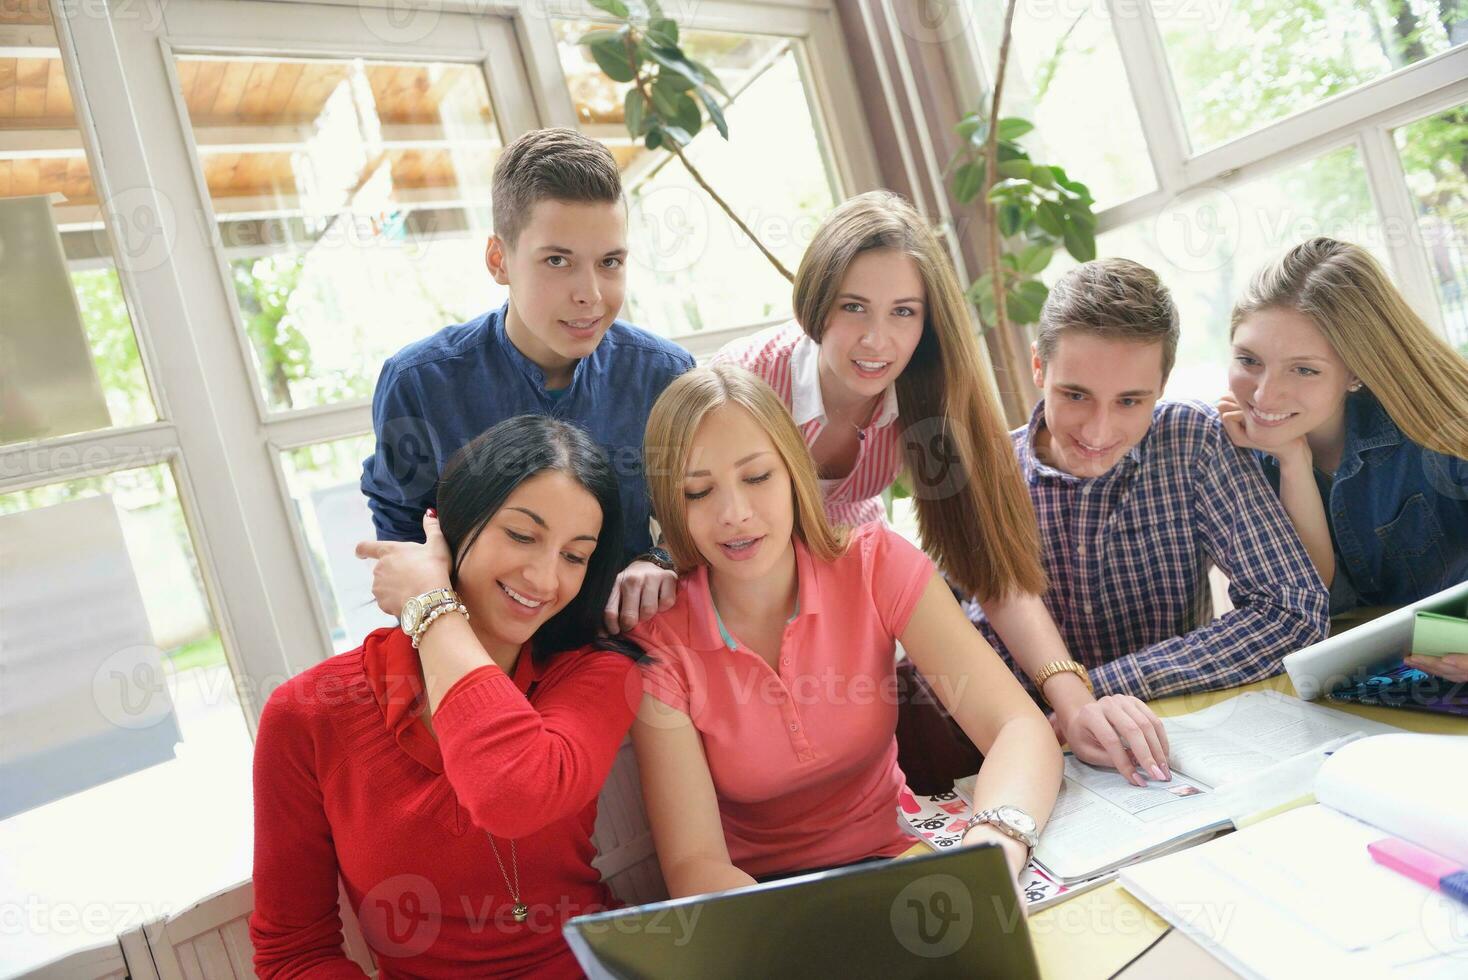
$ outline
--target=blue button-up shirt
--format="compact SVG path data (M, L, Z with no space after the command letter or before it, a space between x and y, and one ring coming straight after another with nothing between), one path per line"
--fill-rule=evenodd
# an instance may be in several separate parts
M1087 667L1098 695L1117 692L1150 699L1172 694L1237 686L1278 673L1281 656L1325 637L1328 627L1326 591L1281 505L1248 455L1232 446L1214 409L1197 402L1158 402L1149 431L1106 475L1083 479L1047 466L1034 455L1034 437L1044 423L1042 400L1028 425L1011 434L1037 515L1050 588L1043 598L1072 656ZM1216 564L1228 577L1233 610L1214 619L1208 577L1209 564ZM994 648L1010 656L975 602L968 611Z
M1405 605L1468 579L1468 461L1426 449L1406 437L1371 393L1364 391L1347 396L1345 445L1333 478L1316 470L1315 477L1328 519L1335 552L1336 572L1331 591L1332 614L1364 605ZM1278 460L1259 452L1266 475L1277 491L1279 484Z
M372 400L376 450L364 461L361 489L367 497L379 540L422 540L422 514L435 505L437 481L446 462L459 448L496 423L519 414L544 414L581 426L606 450L619 480L626 533L623 550L624 562L649 549L651 505L643 473L642 446L647 418L656 399L673 379L693 366L693 358L678 345L617 319L592 353L577 363L570 385L562 391L547 392L543 370L512 345L504 328L508 304L466 323L452 326L406 347L385 362Z

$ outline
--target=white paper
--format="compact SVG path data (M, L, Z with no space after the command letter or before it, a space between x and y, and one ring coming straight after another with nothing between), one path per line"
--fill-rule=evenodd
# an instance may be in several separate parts
M1191 935L1241 974L1267 978L1328 977L1334 980L1387 976L1406 970L1413 975L1463 975L1468 972L1468 910L1372 860L1366 846L1386 835L1380 830L1319 804L1288 812L1204 845L1122 871L1121 884L1175 926Z
M1317 800L1394 836L1398 836L1468 867L1468 736L1405 733L1384 735L1355 742L1335 753L1322 767L1316 785Z

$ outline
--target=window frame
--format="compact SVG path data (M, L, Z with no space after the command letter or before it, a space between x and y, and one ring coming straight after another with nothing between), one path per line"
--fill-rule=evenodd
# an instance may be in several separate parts
M1391 130L1468 101L1468 45L1453 47L1198 153L1192 150L1160 32L1149 0L1105 0L1110 24L1119 49L1158 186L1155 190L1112 206L1097 214L1098 234L1160 214L1178 197L1207 187L1223 190L1352 143L1357 146L1382 228L1407 230L1405 234L1387 234L1385 244L1393 276L1411 305L1440 336L1446 330L1426 251L1420 244L1416 212L1392 138ZM980 104L991 90L994 71L992 44L980 37L973 17L947 46L946 54L964 105Z
M59 48L76 109L77 123L103 209L144 207L163 222L165 251L129 254L108 221L107 231L159 422L0 447L0 493L150 465L169 465L213 615L252 738L267 695L280 683L333 654L329 620L317 591L310 547L291 495L282 454L295 448L372 433L370 402L362 400L281 412L267 406L242 322L175 65L175 55L194 53L262 57L352 57L480 64L504 142L540 125L576 125L544 0L451 0L423 5L438 19L421 38L400 44L374 35L365 17L408 9L393 0L106 0L103 7L57 3L54 14ZM685 27L797 37L800 59L839 196L881 186L877 160L833 0L706 0L693 7ZM766 324L750 324L700 337L695 355ZM549 8L549 16L584 16L595 10Z

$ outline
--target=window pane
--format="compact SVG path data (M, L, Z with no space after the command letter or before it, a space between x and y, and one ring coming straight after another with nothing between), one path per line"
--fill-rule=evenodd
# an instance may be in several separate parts
M1356 242L1386 263L1383 237L1357 150L1352 146L1227 189L1203 189L1182 196L1161 214L1099 235L1098 255L1130 258L1156 271L1173 296L1181 316L1181 334L1176 362L1165 391L1169 398L1195 398L1211 403L1225 391L1229 349L1228 334L1231 308L1257 268L1293 245L1321 234ZM1045 275L1050 283L1075 263L1055 261Z
M1437 288L1449 342L1468 356L1468 103L1456 108L1400 128L1394 134L1410 190L1417 205L1419 228Z
M1276 120L1311 107L1329 97L1461 44L1468 35L1468 6L1430 0L1319 0L1305 4L1282 0L1246 0L1220 5L1153 0L1153 7L1193 146L1198 151L1244 134Z
M1036 161L1058 165L1091 189L1099 210L1149 192L1157 186L1127 78L1104 3L1078 4L1064 16L1057 16L1055 6L1020 3L1016 10L1006 78L1004 116L1019 116L1034 122L1037 129L1023 140ZM971 0L984 50L997 54L1005 4Z
M363 460L374 452L374 437L365 435L283 452L281 457L292 499L305 534L315 582L329 626L334 651L338 653L358 647L367 633L376 628L396 625L396 620L379 611L371 594L371 563L358 560L353 554L357 541L375 539L376 535L360 484Z
M619 161L632 210L629 232L628 301L623 315L637 324L671 337L789 317L792 287L666 150L648 151L631 141L624 124L623 100L629 84L610 81L575 40L597 24L564 21L556 24L562 63L582 131L607 143ZM796 40L777 37L684 30L680 37L685 53L712 68L735 99L726 111L730 135L727 143L708 125L684 152L707 181L793 272L820 220L834 205L840 192L820 139Z
M0 66L0 444L156 421L156 413L111 251L111 244L47 6L21 4L0 6ZM124 202L112 202L121 219L127 219ZM132 241L126 228L118 229L123 241Z
M273 410L289 410L369 397L382 361L404 345L451 323L466 320L503 301L504 290L493 282L483 265L493 167L501 145L482 72L477 66L364 62L360 60L257 60L186 56L177 60L178 77L241 313L267 403Z
M251 859L250 800L251 739L206 595L170 469L160 465L0 495L0 676L0 863L7 896L26 896L26 925L0 942L0 975L100 942L126 928L248 877Z

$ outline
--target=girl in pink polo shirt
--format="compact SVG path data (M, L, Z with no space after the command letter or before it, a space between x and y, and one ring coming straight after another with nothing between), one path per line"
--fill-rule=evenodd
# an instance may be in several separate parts
M878 522L847 532L832 528L823 510L814 466L793 420L770 387L740 367L724 365L689 372L669 386L650 414L645 444L650 488L669 551L682 574L675 606L639 626L632 635L648 650L643 701L632 732L654 839L670 894L683 896L751 884L756 878L897 855L910 844L896 821L903 778L896 756L895 644L898 640L985 757L975 795L978 810L997 809L1007 817L971 827L965 842L998 841L1017 874L1029 853L1016 829L1044 826L1060 784L1061 756L1050 726L996 654L973 629L927 556Z

